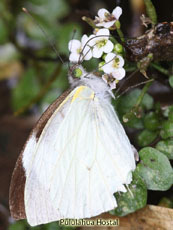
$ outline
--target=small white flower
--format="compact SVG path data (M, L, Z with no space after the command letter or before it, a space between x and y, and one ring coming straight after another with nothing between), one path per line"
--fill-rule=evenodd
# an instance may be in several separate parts
M68 46L69 51L71 52L69 58L70 62L78 62L82 59L86 60L90 60L92 58L92 54L91 49L88 45L87 43L89 39L87 35L84 34L81 39L81 41L74 39L69 41Z
M89 46L93 47L92 48L92 53L93 57L98 58L100 58L103 54L104 53L108 53L112 51L114 46L112 42L109 39L109 37L110 33L108 29L101 29L95 34L97 35L91 35L90 37Z
M108 74L111 74L115 79L120 80L125 77L125 72L124 68L122 68L124 64L124 59L119 55L117 55L113 53L108 53L110 54L107 54L105 58L105 63L107 63L103 66L102 67L103 71Z
M116 20L118 20L122 13L122 8L118 7L116 7L113 11L111 15L110 12L108 10L104 9L105 8L99 10L98 13L98 18L96 15L95 20L96 26L99 27L109 28L113 26Z

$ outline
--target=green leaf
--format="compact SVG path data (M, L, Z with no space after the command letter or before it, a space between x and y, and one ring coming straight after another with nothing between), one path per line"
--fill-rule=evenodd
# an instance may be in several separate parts
M173 140L171 139L169 140L163 140L157 143L156 148L158 150L166 155L169 159L173 159Z
M142 90L136 89L121 97L113 103L115 106L119 116L122 122L122 117L132 109L132 108L136 103L139 96ZM153 99L149 94L145 94L141 104L141 108L142 110L146 109L148 110L152 108L153 106ZM127 126L132 128L141 129L143 128L143 124L142 119L138 118L137 119L134 115L134 118L130 119L131 120L126 123L123 123ZM142 115L143 111L141 111L141 113Z
M138 134L137 138L137 142L140 147L144 147L152 143L156 138L158 134L158 132L152 131L146 129L144 130L140 133Z
M159 118L157 114L153 112L149 112L149 113L145 115L144 120L144 127L149 130L152 131L157 130L160 124Z
M150 147L142 148L139 152L140 159L140 163L138 164L136 169L136 173L143 178L149 190L157 190L164 191L169 189L173 183L173 170L170 163L168 159L164 154L159 151L155 149Z
M163 110L163 116L170 119L171 120L173 119L171 117L173 116L171 115L173 110L173 106L168 106L168 108L167 106L165 110ZM170 117L169 118L169 116L170 116Z
M87 71L90 71L88 72L92 71L96 71L98 67L99 63L99 60L95 58L90 59L92 60L85 61L82 63L83 67L87 69Z
M173 137L173 122L168 120L169 121L164 121L162 125L162 129L160 133L161 137L164 139L166 139L170 137Z
M142 103L142 106L147 110L153 109L152 108L154 104L153 98L148 94L146 93L144 96Z
M18 110L19 109L31 101L38 93L40 89L40 87L37 81L36 76L36 75L33 69L29 69L22 77L20 80L19 84L12 90L12 105L14 110Z
M117 108L119 112L119 113L124 115L125 113L129 112L131 108L135 105L139 96L141 92L141 90L137 89L134 90L127 94L121 97L117 102ZM149 94L145 94L145 95L142 101L142 107L148 110L152 108L153 106L153 99Z
M173 76L170 76L169 79L169 83L172 88L173 88Z
M57 39L57 44L58 50L61 54L65 54L65 55L69 56L68 44L71 39L79 39L80 41L82 33L82 29L80 25L79 24L70 22L71 23L67 23L58 27L57 32L58 30ZM75 34L75 38L74 35L74 30L76 30Z
M127 123L124 123L124 125L130 127L131 128L138 129L142 129L144 127L143 124L142 119L134 117L135 118L130 119Z
M157 14L154 6L151 0L144 0L145 5L146 7L146 11L148 16L151 20L153 24L156 24L157 22Z
M5 24L2 20L1 18L0 20L0 32L1 30L0 35L0 44L5 43L8 41L8 29L5 25Z
M25 230L26 228L25 223L24 225L23 221L17 221L16 223L12 224L9 226L9 230Z
M32 8L31 8L33 12L45 18L46 21L48 21L52 22L52 20L59 19L66 16L68 14L69 10L69 6L66 0L34 0L30 0Z
M28 224L26 220L22 220L15 222L15 223L10 225L9 228L9 230L27 230L25 229L30 230L42 230L43 229L41 225L33 227L32 227Z
M44 229L47 230L60 230L61 228L58 223L59 222L54 222L52 223L51 223L44 225Z
M115 195L115 199L116 197L118 207L111 211L110 213L114 215L120 216L124 216L130 213L132 213L139 209L143 208L146 204L147 200L147 189L145 184L141 178L139 177L134 177L133 181L132 182L129 186L129 191L125 193L116 193Z
M171 121L173 121L173 106L169 106L168 119Z

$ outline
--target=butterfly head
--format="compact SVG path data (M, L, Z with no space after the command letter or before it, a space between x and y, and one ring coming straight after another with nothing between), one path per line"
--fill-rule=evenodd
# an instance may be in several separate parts
M82 65L78 64L73 64L69 69L69 73L68 75L69 81L71 85L71 88L75 88L75 87L83 85L88 87L94 90L95 94L102 99L106 98L107 99L111 99L109 98L114 96L113 95L110 89L103 79L99 76L98 76L93 72L88 72L84 69Z
M69 69L69 77L76 81L77 80L82 79L86 74L86 72L82 66L78 64L76 64L72 65Z

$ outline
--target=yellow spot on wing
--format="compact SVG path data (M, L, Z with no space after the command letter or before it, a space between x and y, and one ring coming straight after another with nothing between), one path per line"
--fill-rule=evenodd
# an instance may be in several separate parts
M80 86L76 91L72 99L72 102L76 100L79 96L80 92L84 90L84 88L87 88L84 86Z
M88 87L84 86L80 86L76 91L74 95L73 94L72 102L73 102L78 98L82 98L80 94L80 93ZM92 93L89 98L89 99L93 99L94 97L94 92L92 92Z

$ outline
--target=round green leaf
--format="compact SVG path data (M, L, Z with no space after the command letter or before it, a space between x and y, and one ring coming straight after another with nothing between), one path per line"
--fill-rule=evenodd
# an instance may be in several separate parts
M162 129L160 133L160 134L163 139L166 139L170 137L173 137L173 122L171 121L165 121L165 123L164 121L162 125Z
M169 159L173 159L173 140L169 139L171 140L163 140L157 143L156 148L158 150L166 155Z
M156 138L158 134L158 133L153 131L147 130L146 129L142 131L137 137L137 142L140 147L143 147L148 145L152 143Z
M139 177L135 177L132 182L129 186L129 191L125 193L116 193L115 195L115 199L116 197L118 207L111 211L110 212L111 214L119 216L124 216L130 213L132 213L141 208L145 206L147 201L147 189L145 184L141 178Z
M169 189L173 183L173 170L170 163L168 159L164 154L159 151L155 149L150 147L146 147L139 151L140 160L141 160L136 169L136 173L143 178L146 184L148 189L153 190L157 190L164 191Z
M158 116L153 112L149 112L144 118L144 124L145 128L151 131L157 130L160 124Z

